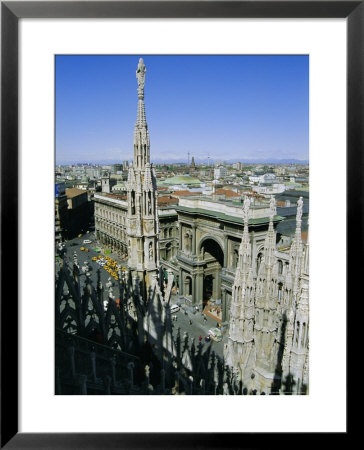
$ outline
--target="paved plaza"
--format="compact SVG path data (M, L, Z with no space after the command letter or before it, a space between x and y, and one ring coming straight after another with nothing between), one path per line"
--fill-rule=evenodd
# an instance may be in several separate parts
M193 313L193 307L188 307L183 303L183 299L179 301L178 296L172 293L170 305L181 303L181 308L177 313L173 314L178 320L172 321L173 327L173 335L176 336L178 327L180 328L182 338L184 331L188 332L189 337L195 339L195 345L199 344L199 336L203 336L201 342L206 349L209 345L218 356L223 357L223 348L228 339L227 333L223 331L223 337L222 341L218 342L211 340L207 344L203 339L208 336L208 330L217 326L217 322L211 318L202 314L200 310Z

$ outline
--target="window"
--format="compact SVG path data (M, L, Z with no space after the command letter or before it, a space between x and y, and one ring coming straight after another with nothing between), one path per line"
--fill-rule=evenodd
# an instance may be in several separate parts
M283 274L283 262L280 260L278 260L278 274L281 275Z

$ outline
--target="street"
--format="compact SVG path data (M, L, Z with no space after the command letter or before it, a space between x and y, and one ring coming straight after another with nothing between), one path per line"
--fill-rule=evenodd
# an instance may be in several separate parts
M174 339L176 338L178 326L180 330L181 339L186 331L190 338L195 338L195 346L200 342L198 338L202 336L201 342L206 350L210 345L213 351L219 356L223 357L223 349L228 339L227 333L223 330L223 341L217 342L211 339L209 342L205 342L205 338L208 334L209 329L217 327L217 323L211 318L207 316L205 322L200 310L193 313L193 309L184 305L183 299L172 293L169 305L181 304L180 310L173 314L177 319L172 321ZM95 240L94 232L84 233L82 237L77 237L66 242L65 251L65 260L71 269L74 261L74 253L76 253L79 266L81 270L81 279L86 277L82 271L82 267L88 262L90 277L95 288L97 286L98 276L98 270L100 273L100 278L103 286L106 291L106 283L111 282L113 287L117 287L118 283L110 274L94 261L92 261L92 257L101 255L106 256L102 253L94 252L94 248L98 247L103 248ZM118 256L112 253L106 255L115 260L121 267L126 267L126 262L121 260ZM113 288L113 293L118 299L118 290ZM83 240L90 240L91 244L84 244ZM88 248L88 252L80 250L80 247ZM59 262L56 262L56 271L59 266Z
M198 345L199 341L199 336L203 336L201 342L206 349L209 345L218 356L223 357L223 352L224 344L227 343L228 338L227 333L223 333L223 341L217 342L211 339L207 344L204 339L208 334L209 329L217 327L217 323L210 317L206 316L206 322L200 312L192 313L189 308L182 304L180 310L172 315L177 317L177 321L172 321L174 338L175 336L176 338L178 326L180 329L181 336L182 338L185 331L188 333L189 337L195 339L195 345ZM177 304L178 300L177 295L173 294L169 305Z
M108 281L112 282L113 287L117 286L118 282L105 270L96 261L92 261L92 257L99 256L106 256L102 253L96 252L93 249L97 247L102 248L95 240L94 232L90 232L78 237L74 238L66 242L65 251L65 260L71 269L74 262L74 254L76 253L81 272L81 277L85 277L84 273L82 269L86 261L88 264L90 278L95 288L97 286L98 278L98 270L100 273L100 278L103 286L106 290L105 286ZM112 253L108 253L107 256L113 259L122 267L126 267L126 263L122 261L118 256ZM113 291L115 298L118 298L118 293L115 288ZM86 244L82 243L85 240L90 240L92 243ZM88 252L80 250L81 247L87 248ZM59 266L59 264L56 260L56 272Z

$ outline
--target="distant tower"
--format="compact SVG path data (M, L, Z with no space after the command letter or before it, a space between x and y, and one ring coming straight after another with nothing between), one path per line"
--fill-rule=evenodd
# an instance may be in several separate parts
M194 156L192 156L190 167L191 169L195 169L195 165Z
M138 85L138 102L137 119L134 132L134 160L128 171L127 190L128 209L127 220L128 265L131 270L139 279L143 290L142 294L146 294L146 289L152 285L153 276L158 273L159 265L159 228L157 212L157 188L154 168L150 163L150 141L145 112L144 97L144 89L146 68L142 58L140 58L136 74Z
M106 193L110 193L110 173L107 171L105 171L102 176L102 192Z

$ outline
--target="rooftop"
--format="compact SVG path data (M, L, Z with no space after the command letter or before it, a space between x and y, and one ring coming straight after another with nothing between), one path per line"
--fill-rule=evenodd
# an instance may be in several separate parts
M240 197L241 194L238 193L229 189L218 188L217 190L216 188L215 194L220 195L225 195L225 197Z
M178 211L213 216L222 220L238 223L243 223L244 217L243 204L239 204L227 203L210 199L205 197L195 197L191 198L180 198L179 205L176 209ZM250 216L249 223L252 224L265 223L269 221L270 210L269 205L258 206L252 205L250 209ZM279 221L283 220L283 217L276 215L273 221Z
M68 199L73 198L84 194L88 192L86 191L81 189L75 188L69 188L65 190L65 192Z
M168 196L160 196L162 197L158 197L158 206L163 206L169 204L176 204L178 203L178 199L174 197Z
M172 195L179 197L184 196L196 196L196 192L192 192L187 190L177 190L172 192Z
M162 180L159 184L163 186L164 185L180 185L187 184L185 185L194 184L199 184L202 182L197 178L192 177L189 175L178 175L180 176L176 176L168 178L163 181Z

